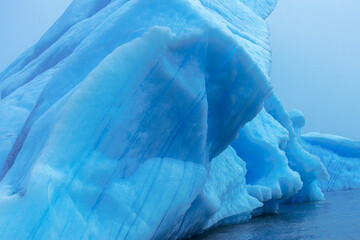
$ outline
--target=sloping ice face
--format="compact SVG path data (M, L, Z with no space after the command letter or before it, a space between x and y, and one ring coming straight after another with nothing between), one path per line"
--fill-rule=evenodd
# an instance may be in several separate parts
M178 0L169 1L111 0L75 0L60 18L37 43L0 74L0 239L182 239L220 225L247 222L253 215L276 211L279 203L323 199L317 181L327 179L328 175L319 157L309 153L296 129L301 119L288 114L273 93L269 80L271 61L268 26L264 21L276 5L276 1Z
M326 134L310 133L302 136L302 143L309 152L321 158L324 165L329 173L330 177L329 181L320 181L319 185L323 191L331 191L346 190L360 188L360 142L337 136Z

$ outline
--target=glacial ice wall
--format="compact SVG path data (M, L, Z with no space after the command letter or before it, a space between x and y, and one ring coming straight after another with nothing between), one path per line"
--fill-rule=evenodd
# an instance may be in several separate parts
M329 181L320 181L319 185L323 191L331 191L355 189L360 188L360 142L337 136L326 134L310 133L302 136L303 144L305 149L311 153L319 157L322 161L330 176Z
M329 176L328 178L317 178L317 184L321 189L323 191L333 191L353 189L360 188L360 142L343 137L327 134L322 134L314 132L302 135L300 131L305 124L305 119L301 112L297 110L291 110L289 114L295 133L302 147L313 156L315 156L321 160L327 171Z
M185 226L181 222L198 215L191 216L191 208L204 190L212 160L226 149L241 127L260 111L263 100L272 92L269 84L270 56L267 24L242 2L222 1L122 1L79 0L73 2L63 15L35 46L21 56L1 74L1 147L1 226L0 237L29 239L72 238L146 239L182 238L200 231L232 215L244 208L248 212L262 204L253 198L247 207L231 207L231 195L221 199L227 190L219 196L222 204L228 202L228 208L212 202L215 207L204 210L211 213L200 228ZM243 167L239 173L239 198L247 199Z
M248 221L252 216L267 212L276 212L280 202L306 201L323 199L317 182L328 178L326 170L318 157L308 152L300 137L297 126L302 122L286 112L272 91L270 80L271 57L268 27L264 20L276 6L276 0L253 1L203 0L146 1L134 0L75 0L60 18L37 43L0 74L0 239L180 239L194 235L216 226Z

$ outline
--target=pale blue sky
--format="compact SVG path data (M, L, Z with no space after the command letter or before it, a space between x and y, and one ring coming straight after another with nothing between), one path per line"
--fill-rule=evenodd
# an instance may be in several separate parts
M303 132L316 131L341 135L355 139L360 140L360 0L279 0L278 6L268 20L272 34L271 38L273 50L273 61L272 80L275 90L287 109L296 108L301 110L305 115L307 124ZM0 72L19 55L36 42L62 13L72 0L13 0L0 2Z
M287 109L296 108L302 111L306 119L306 125L302 132L315 131L340 135L360 140L360 0L279 0L277 7L267 21L270 25L273 56L272 80L275 90Z

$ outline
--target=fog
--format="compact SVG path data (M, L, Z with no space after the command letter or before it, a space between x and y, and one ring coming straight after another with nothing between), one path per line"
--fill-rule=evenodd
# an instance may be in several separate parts
M315 131L340 135L360 140L360 13L360 1L356 0L279 0L277 8L268 19L272 36L271 41L273 52L273 65L271 77L275 90L287 109L296 108L302 111L306 119L306 125L302 132Z
M275 90L287 109L296 108L303 112L307 122L303 132L315 131L340 135L360 140L360 13L360 0L279 0L278 6L268 20L272 34L271 39L273 51L273 61L272 80ZM0 72L19 55L34 44L56 20L70 3L71 0L14 0L0 2Z

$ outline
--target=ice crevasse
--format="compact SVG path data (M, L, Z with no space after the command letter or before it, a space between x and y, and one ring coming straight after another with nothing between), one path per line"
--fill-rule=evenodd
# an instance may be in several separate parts
M322 199L321 181L326 181L329 176L321 160L327 150L318 149L317 143L331 140L318 141L314 136L300 136L299 129L303 119L300 113L286 112L272 90L270 80L271 56L268 27L264 20L276 5L276 0L211 0L152 0L74 0L66 11L38 42L0 74L0 239L183 239L220 225L245 222L255 215L276 211L281 202L312 201ZM340 152L331 151L330 155L342 156ZM351 143L356 158L356 143Z

